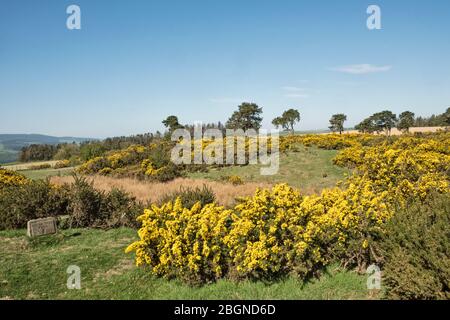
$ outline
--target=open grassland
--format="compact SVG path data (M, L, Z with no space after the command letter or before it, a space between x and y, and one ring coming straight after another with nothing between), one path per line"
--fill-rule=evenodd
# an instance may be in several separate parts
M40 161L32 162L20 163L16 163L9 165L4 165L3 167L10 170L19 171L30 170L34 167L40 166L43 165L49 165L53 167L58 161L52 161Z
M97 190L109 191L114 188L122 189L133 195L139 200L145 203L150 202L155 203L162 197L168 193L180 190L180 188L193 188L197 187L201 188L205 185L211 188L214 192L216 196L217 202L221 205L229 206L234 204L236 197L252 195L256 189L271 186L263 183L247 183L243 185L234 185L230 183L219 182L203 179L192 179L180 178L169 182L163 183L135 180L131 178L116 178L101 176L92 176L87 178L92 183ZM50 182L60 185L73 182L73 177L68 176L64 177L52 177Z
M65 168L55 169L51 168L49 169L31 170L27 170L21 171L19 172L28 178L34 180L44 179L54 177L60 177L69 176L74 172L74 168Z
M74 167L64 168L59 168L57 169L53 168L58 161L39 161L37 162L32 162L22 163L18 162L4 165L1 167L11 170L19 172L28 178L33 180L44 179L55 176L67 176L72 174L74 170ZM38 169L33 169L44 165L50 165L52 168Z
M323 188L334 187L338 181L342 180L348 172L348 170L332 164L332 159L337 153L333 150L323 150L316 148L309 148L299 147L300 151L281 155L279 172L272 176L260 176L260 165L238 166L217 169L211 169L205 173L190 173L187 178L180 178L164 183L142 181L131 178L117 178L101 176L92 176L88 178L98 190L109 191L113 188L123 189L143 202L155 202L168 193L176 192L181 188L208 186L213 190L220 205L228 206L233 205L237 197L248 196L252 195L257 188L268 188L277 183L287 183L301 189L303 193L308 194L319 193ZM51 178L52 182L60 185L73 182L73 177L62 174ZM234 185L225 180L230 176L239 176L243 181L243 185ZM34 177L39 174L45 175L45 170L33 172Z
M331 267L317 280L305 283L289 278L273 283L251 282L247 281L236 283L226 280L200 287L191 287L176 281L169 281L152 277L148 271L134 266L133 255L124 253L125 247L137 238L135 230L124 228L107 231L88 229L78 229L63 231L59 234L30 240L26 237L24 230L8 231L0 231L0 299L366 299L373 298L366 289L366 277L350 272ZM69 290L66 286L68 275L66 271L71 264L81 268L81 290Z
M260 171L261 165L237 166L216 169L212 169L205 173L193 173L189 175L190 178L199 179L222 180L229 176L239 176L246 182L257 182L269 184L286 183L299 189L306 194L319 193L322 189L335 186L338 181L342 180L349 171L346 169L333 165L332 160L338 151L332 150L324 150L313 147L305 147L298 145L299 152L290 152L286 154L281 154L279 170L277 174L270 176L261 176Z

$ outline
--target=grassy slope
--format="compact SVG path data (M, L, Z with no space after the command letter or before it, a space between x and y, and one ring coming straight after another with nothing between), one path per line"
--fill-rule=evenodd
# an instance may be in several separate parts
M51 169L31 170L26 170L18 171L22 174L28 178L34 180L42 179L46 179L47 177L60 176L67 176L72 174L74 168L65 168L57 169L49 168Z
M133 256L124 253L124 248L136 238L136 231L124 228L109 231L93 230L67 230L58 235L42 237L32 241L27 240L24 230L14 231L0 231L0 299L164 299L365 299L369 298L365 285L365 277L349 272L330 270L318 280L303 284L291 278L268 285L260 282L243 282L238 284L225 280L198 288L192 288L174 281L153 278L145 269L134 267ZM66 285L67 277L66 270L69 265L76 265L81 268L82 290L67 290Z
M245 181L249 181L275 183L287 183L293 186L311 192L319 193L322 189L329 187L334 187L338 181L343 179L348 170L333 165L332 160L338 151L331 150L324 150L313 147L307 148L299 145L299 152L291 152L287 154L282 154L280 158L280 164L279 171L276 175L270 176L261 176L259 170L261 166L257 165L252 165L240 167L230 167L219 169L213 169L206 173L193 173L188 176L192 178L204 178L216 180L220 180L221 177L234 175L238 175Z

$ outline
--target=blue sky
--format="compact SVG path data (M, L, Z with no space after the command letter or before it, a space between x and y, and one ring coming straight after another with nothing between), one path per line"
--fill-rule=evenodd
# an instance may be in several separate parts
M298 108L302 116L298 130L325 129L332 114L343 112L348 115L347 126L351 126L373 113L386 109L399 113L407 109L421 116L444 112L450 105L450 1L400 0L379 1L348 0L344 1L184 0L175 1L53 0L41 1L1 0L0 5L0 133L39 133L63 136L105 137L162 130L161 120L171 114L177 115L182 123L225 121L242 101L252 101L264 108L264 127L271 128L270 121L287 108ZM382 14L382 30L368 30L366 26L367 8L371 4L379 4ZM66 7L75 3L81 7L81 30L67 30L66 25Z

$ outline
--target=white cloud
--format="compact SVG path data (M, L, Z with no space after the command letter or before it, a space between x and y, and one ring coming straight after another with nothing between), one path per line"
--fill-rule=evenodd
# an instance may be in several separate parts
M369 64L357 64L353 65L349 65L332 68L331 70L345 73L358 75L365 74L384 72L391 70L392 66L377 66Z

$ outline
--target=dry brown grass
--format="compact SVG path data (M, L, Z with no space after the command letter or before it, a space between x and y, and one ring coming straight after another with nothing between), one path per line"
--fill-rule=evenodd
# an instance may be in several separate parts
M205 184L214 191L217 201L220 205L228 206L233 205L237 197L252 195L257 188L266 188L272 185L265 183L248 182L242 185L234 185L227 183L219 182L203 179L193 179L181 178L165 183L158 183L138 180L130 178L116 178L101 176L91 176L87 179L92 181L95 188L99 190L109 191L113 188L120 188L133 195L139 200L145 202L155 202L168 193L177 191L182 187L201 187ZM62 177L52 177L50 182L60 185L73 182L73 177L68 176Z

